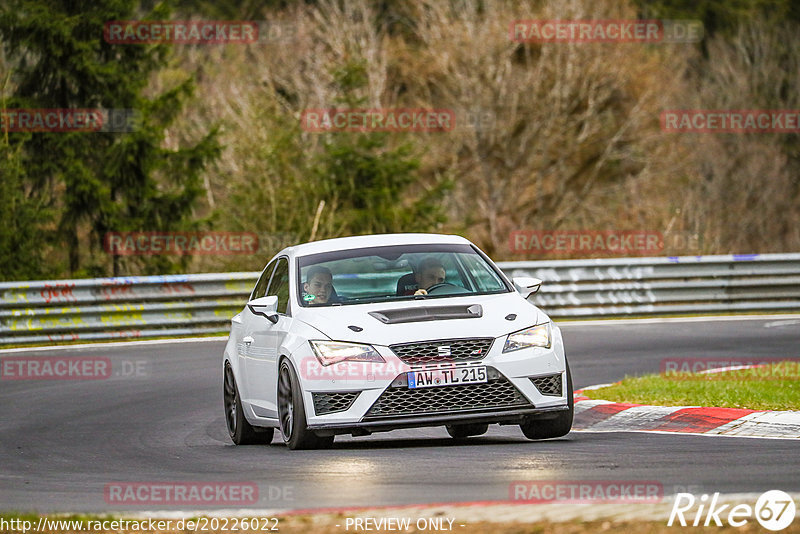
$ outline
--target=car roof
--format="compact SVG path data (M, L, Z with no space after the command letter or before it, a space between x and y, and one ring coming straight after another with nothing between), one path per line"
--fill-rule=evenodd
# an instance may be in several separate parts
M296 257L319 253L369 247L399 245L428 244L472 244L466 238L454 235L419 233L403 233L401 234L382 234L355 236L330 239L301 244L284 249L275 256L286 255Z

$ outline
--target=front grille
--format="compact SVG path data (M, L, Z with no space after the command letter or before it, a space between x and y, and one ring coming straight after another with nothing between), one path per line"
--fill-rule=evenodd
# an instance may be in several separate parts
M485 409L501 409L526 406L531 406L530 402L504 377L500 376L486 383L411 389L404 387L391 387L385 390L365 415L365 419L398 416L427 415Z
M494 339L490 338L471 338L467 339L454 339L392 345L389 348L406 364L413 365L448 362L471 361L481 360L487 355Z
M562 378L561 374L538 377L531 377L530 379L542 395L557 396L562 396Z
M345 411L350 408L360 392L312 392L315 414L320 415Z

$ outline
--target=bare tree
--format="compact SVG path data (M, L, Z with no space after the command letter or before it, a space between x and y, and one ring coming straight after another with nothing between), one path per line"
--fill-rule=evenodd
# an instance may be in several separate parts
M795 133L749 133L683 134L681 140L691 148L693 168L687 215L706 238L712 251L720 253L743 252L772 252L798 250L800 244L800 144ZM716 38L709 43L708 59L691 79L697 88L687 100L688 107L715 110L796 110L800 108L800 52L794 44L796 33L788 26L778 27L763 20L755 20L743 25L732 39Z
M483 9L483 2L466 1L454 3L422 0L417 31L422 44L423 62L428 65L416 91L435 103L446 102L462 111L481 110L495 119L492 123L461 130L437 146L440 158L450 158L457 171L459 188L453 206L454 218L467 221L468 232L491 252L504 255L511 230L533 227L542 229L618 227L620 211L629 219L654 220L647 206L628 184L658 178L663 163L647 156L664 140L658 126L658 113L671 89L666 80L682 70L678 54L668 47L657 51L636 43L520 43L510 40L509 27L515 19L592 19L635 18L635 13L619 3L572 0L556 11L549 4L532 11L527 3L491 3L494 9Z

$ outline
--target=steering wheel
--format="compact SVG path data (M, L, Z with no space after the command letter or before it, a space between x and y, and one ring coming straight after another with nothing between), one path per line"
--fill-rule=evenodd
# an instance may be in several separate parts
M437 290L444 287L454 287L460 289L464 289L457 285L446 282L442 282L444 283L433 284L435 285L431 286L427 289L427 294L431 294Z

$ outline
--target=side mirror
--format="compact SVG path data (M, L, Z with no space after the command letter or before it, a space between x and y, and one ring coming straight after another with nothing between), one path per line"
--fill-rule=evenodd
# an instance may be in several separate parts
M516 290L526 299L530 296L538 292L543 282L541 279L530 277L514 277L512 282Z
M251 312L255 315L263 316L264 317L274 324L278 322L278 315L277 311L278 301L278 296L270 296L260 297L249 302L248 302L247 306Z

